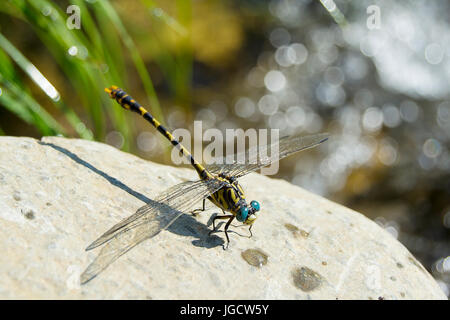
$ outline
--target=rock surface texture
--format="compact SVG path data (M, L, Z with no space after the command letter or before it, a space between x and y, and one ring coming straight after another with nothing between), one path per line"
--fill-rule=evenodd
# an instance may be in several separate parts
M207 210L196 217L187 213L155 237L145 241L122 256L86 285L79 285L80 274L94 259L101 248L86 252L85 248L110 227L131 214L166 188L183 181L198 179L192 169L170 167L146 161L101 143L55 137L45 137L40 141L30 138L0 137L0 274L0 298L37 299L447 299L438 284L405 247L375 223L354 211L310 193L285 181L252 174L240 179L249 200L256 199L261 203L261 213L253 228L253 237L249 238L248 228L235 221L230 228L231 243L228 250L223 250L225 236L222 231L208 236L213 216L221 211L208 202Z

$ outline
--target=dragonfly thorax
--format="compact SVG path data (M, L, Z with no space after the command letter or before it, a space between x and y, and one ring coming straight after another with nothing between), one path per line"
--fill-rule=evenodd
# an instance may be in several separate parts
M246 201L244 192L238 181L220 177L218 178L222 180L228 182L222 188L212 194L209 198L215 205L221 208L225 211L231 212L235 216L237 220L245 224L251 225L257 218L260 207L258 201L251 201L250 206Z

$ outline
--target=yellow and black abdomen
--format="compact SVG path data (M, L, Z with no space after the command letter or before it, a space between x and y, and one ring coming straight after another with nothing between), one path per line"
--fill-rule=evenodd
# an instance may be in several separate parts
M111 87L104 90L109 93L110 97L114 99L125 109L138 113L145 119L149 122L165 137L170 141L173 146L179 150L182 155L186 157L193 167L195 168L201 179L207 179L212 178L211 174L199 163L195 160L191 154L170 132L143 107L123 90L115 86L111 86Z

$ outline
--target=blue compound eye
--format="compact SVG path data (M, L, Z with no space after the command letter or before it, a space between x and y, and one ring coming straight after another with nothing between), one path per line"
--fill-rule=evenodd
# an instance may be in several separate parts
M248 213L248 208L246 206L242 206L239 211L236 217L238 221L243 222L247 219Z
M256 211L259 211L260 209L260 205L257 201L253 200L250 204L252 208Z

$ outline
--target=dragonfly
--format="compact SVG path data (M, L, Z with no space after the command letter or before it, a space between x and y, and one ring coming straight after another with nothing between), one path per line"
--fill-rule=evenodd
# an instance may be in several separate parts
M314 147L322 143L330 136L326 133L305 136L293 135L280 138L276 142L261 146L251 147L244 152L235 155L235 161L218 161L214 164L205 166L197 162L189 151L147 110L123 90L114 85L104 90L123 108L139 114L153 126L188 160L199 176L199 180L182 182L164 191L153 200L137 210L135 213L116 224L88 246L85 251L104 245L98 255L80 276L80 282L84 284L90 281L122 255L143 241L155 236L161 231L166 229L178 218L184 213L189 211L196 214L200 211L205 211L205 203L207 199L223 211L223 215L218 215L213 218L213 228L209 234L216 231L215 220L227 220L224 229L227 243L224 249L228 248L229 241L228 228L234 219L249 226L250 237L252 234L251 229L260 213L260 203L254 199L248 203L243 189L237 179L294 153ZM191 211L195 204L203 200L202 208Z

